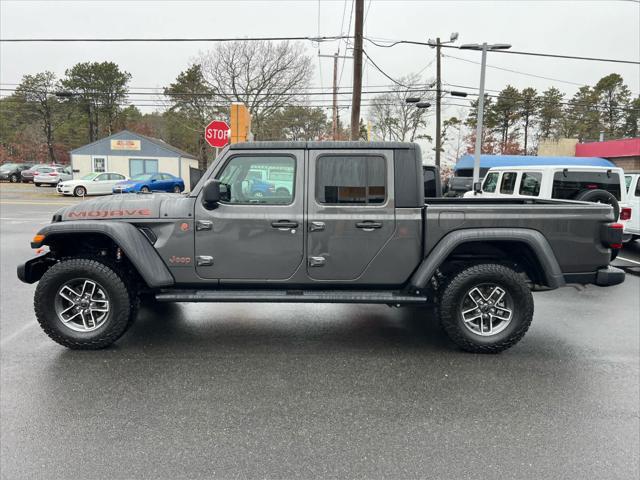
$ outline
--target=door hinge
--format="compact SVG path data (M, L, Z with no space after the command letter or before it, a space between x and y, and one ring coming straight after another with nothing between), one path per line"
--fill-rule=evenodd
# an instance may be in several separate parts
M324 265L326 261L327 260L323 257L319 256L311 256L313 257L309 257L308 262L309 266L312 267L320 267Z
M196 231L211 230L212 230L213 225L213 221L203 220L200 220L196 221Z
M197 266L211 266L214 264L214 260L212 256L197 256L196 261L197 262Z

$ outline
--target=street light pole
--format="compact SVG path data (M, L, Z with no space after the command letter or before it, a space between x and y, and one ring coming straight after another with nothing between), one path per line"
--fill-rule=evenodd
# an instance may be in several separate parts
M474 157L474 164L472 186L475 195L481 191L480 178L480 159L482 143L483 120L484 114L484 95L485 83L486 61L487 52L493 50L503 50L511 48L511 44L490 44L485 43L481 44L465 44L460 46L459 49L478 50L482 51L481 71L478 103L477 107L476 134Z
M485 79L487 44L486 42L482 44L482 51L481 70L479 92L477 111L476 128L476 136L474 154L474 163L472 187L475 195L480 191L480 183L479 179L480 169L480 158L482 143L483 122L484 112L484 97Z
M441 42L440 37L437 37L436 42L436 61L437 65L436 70L436 137L435 165L440 168L441 140Z

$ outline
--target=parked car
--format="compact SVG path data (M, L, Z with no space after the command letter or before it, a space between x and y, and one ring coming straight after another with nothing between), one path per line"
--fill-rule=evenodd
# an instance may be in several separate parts
M640 240L640 172L629 172L625 174L625 182L627 189L627 197L632 211L630 220L625 225L625 234L630 235L633 240Z
M518 166L593 166L615 168L615 164L608 160L602 158L592 157L535 156L519 155L497 155L481 154L480 159L479 182L482 183L484 177L490 168ZM473 176L475 161L474 155L470 154L465 154L459 159L454 168L454 176L449 179L445 196L450 197L463 196L465 192L472 190Z
M113 172L92 172L79 179L73 180L62 181L57 184L57 192L64 195L72 195L78 197L83 197L89 195L99 195L112 194L113 188L116 184L127 179L127 177L121 174Z
M628 202L623 169L619 168L576 166L539 166L496 167L489 169L482 183L482 191L477 195L470 191L465 193L464 197L471 198L477 196L488 198L511 198L515 197L526 198L553 199L572 200L610 204L613 208L617 220L624 225L628 222L632 215L631 206ZM624 241L630 240L630 235L625 235Z
M516 344L526 333L533 319L534 301L532 291L559 288L571 283L610 286L624 282L625 272L609 265L614 252L621 247L622 231L610 205L534 198L424 198L421 151L417 144L389 142L252 142L249 151L243 143L228 145L189 195L126 195L87 200L56 211L51 223L38 231L30 244L35 250L48 245L49 249L18 267L18 277L25 283L39 282L34 295L35 317L52 340L73 349L99 349L116 342L135 321L140 294L162 302L203 302L352 303L400 306L434 305L444 330L461 349L479 353L498 353ZM253 203L241 187L253 165L266 163L294 172L288 185L289 196L270 196Z
M131 193L140 192L147 193L153 191L158 191L178 193L182 192L185 188L184 181L180 178L167 173L146 173L134 176L129 180L119 182L114 185L112 189L113 193Z
M63 181L71 180L73 177L71 167L55 166L53 167L43 168L38 171L33 180L36 187L39 187L43 185L49 185L54 186Z
M7 163L0 166L0 180L7 181L13 183L18 183L21 179L21 174L24 170L28 170L31 166L30 164L18 163Z
M21 171L21 179L23 183L28 183L33 182L34 177L36 176L38 172L44 169L49 172L52 167L64 167L63 165L55 164L40 164L32 166L31 168Z

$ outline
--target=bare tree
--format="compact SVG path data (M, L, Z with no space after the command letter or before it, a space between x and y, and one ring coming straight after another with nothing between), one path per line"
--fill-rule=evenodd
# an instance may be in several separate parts
M198 62L202 67L204 79L213 91L217 100L225 103L242 102L247 106L252 116L252 129L255 136L259 138L265 119L283 107L296 104L305 96L298 93L309 85L312 73L311 58L306 54L302 43L260 41L260 42L235 41L218 45L214 50L201 54Z
M54 95L59 86L54 73L48 71L32 75L25 75L16 90L16 95L22 99L27 105L31 107L38 118L41 124L47 146L49 161L54 162L56 161L53 145L54 143L54 111L56 100Z
M369 112L369 116L381 140L400 141L413 141L419 138L428 138L420 133L427 125L427 109L417 108L415 104L407 103L406 99L410 97L419 97L424 101L432 100L435 96L427 87L421 86L420 77L416 74L412 74L399 80L404 86L398 85L394 86L391 92L374 97Z

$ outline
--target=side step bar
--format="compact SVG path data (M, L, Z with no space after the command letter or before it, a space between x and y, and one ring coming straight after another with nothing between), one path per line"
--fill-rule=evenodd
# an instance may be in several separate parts
M249 302L300 303L349 303L372 304L427 304L428 298L422 295L410 295L402 292L392 291L314 290L197 290L166 290L155 295L156 300L163 302Z

